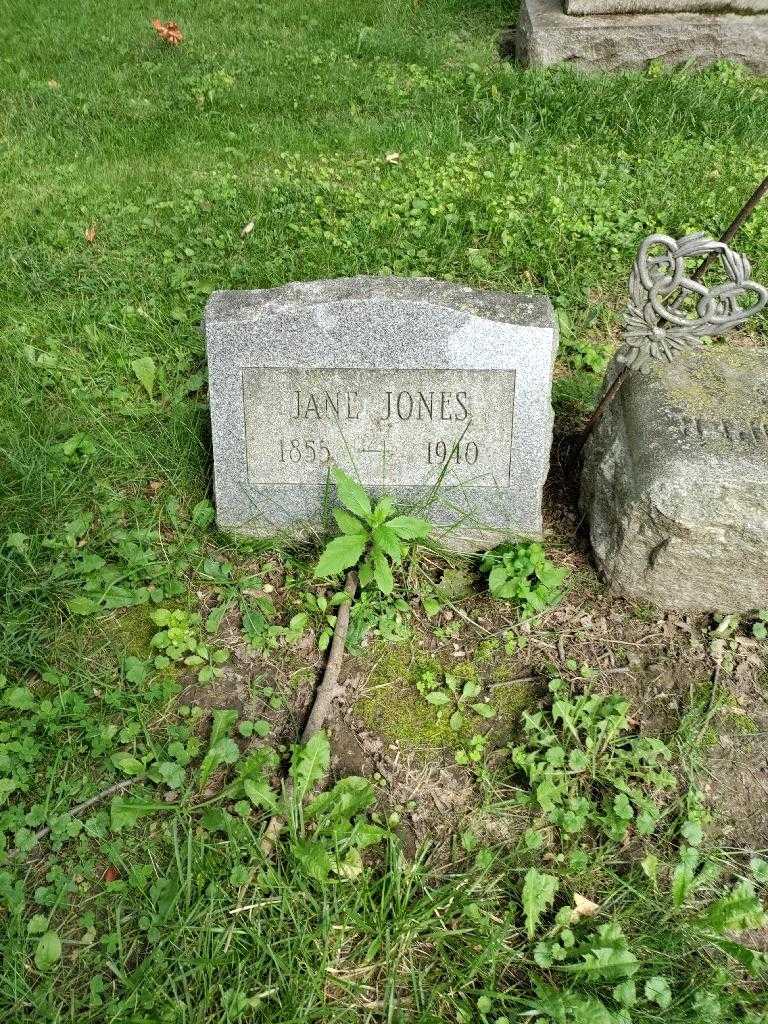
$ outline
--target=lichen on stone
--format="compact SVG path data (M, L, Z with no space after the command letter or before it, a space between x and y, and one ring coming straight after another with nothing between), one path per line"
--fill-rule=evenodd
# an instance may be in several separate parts
M695 417L715 421L727 419L745 423L764 417L768 420L768 356L756 350L732 348L724 345L713 349L703 349L688 353L656 372L654 377L665 390L668 400L680 407L681 411Z

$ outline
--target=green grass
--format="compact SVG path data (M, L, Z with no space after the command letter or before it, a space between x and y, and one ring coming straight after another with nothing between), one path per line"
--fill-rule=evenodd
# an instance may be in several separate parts
M407 862L398 841L386 838L352 877L318 876L301 851L318 844L298 804L289 817L288 834L273 863L260 852L261 822L214 806L204 814L183 800L176 814L150 817L139 842L102 835L99 844L75 843L65 864L52 864L44 877L31 868L35 913L23 913L21 885L2 891L7 907L5 964L0 993L14 1020L178 1022L293 1020L456 1022L527 1020L576 1024L651 1024L661 1018L683 1024L734 1020L756 1024L765 1022L765 961L728 937L760 917L751 882L718 904L728 889L718 879L750 875L743 861L708 854L692 867L685 892L678 885L681 860L675 818L627 863L625 851L596 835L550 844L545 876L556 890L554 900L527 903L526 888L541 856L533 846L493 851L464 831L451 866L431 866L424 854ZM47 968L36 963L41 936L52 924L64 941L64 957ZM574 921L570 909L589 899L592 913ZM662 1008L647 994L660 984L670 999ZM696 798L689 801L687 827L697 820ZM622 1014L621 1003L634 998L631 1017ZM109 864L113 878L93 887ZM326 831L326 851L334 858L334 841ZM752 873L768 882L765 862ZM340 831L339 851L350 833Z
M140 856L123 863L125 880L108 884L109 896L98 915L86 904L70 911L63 922L83 943L71 951L77 954L54 979L25 979L23 971L9 972L4 990L19 1019L98 1021L207 1021L268 1020L357 1022L387 1019L422 1022L521 1019L541 1002L531 991L531 975L538 975L541 990L561 979L536 967L523 931L519 895L526 862L482 854L467 858L462 866L437 878L421 861L406 863L396 845L386 850L385 871L367 874L354 885L338 881L319 887L290 865L263 869L244 903L237 898L236 872L252 867L255 836L245 830L235 839L200 838L180 827L164 838L170 862L162 874ZM764 1020L742 1014L760 998L745 991L738 1000L729 1000L715 951L697 948L701 938L691 921L662 921L653 889L639 871L624 878L612 891L591 894L609 899L612 919L621 924L644 960L635 982L641 992L646 979L669 974L671 963L686 970L685 983L668 1020L694 1022L719 1019L695 1015L697 993L726 991L719 1001L725 1020ZM10 932L15 951L32 953L36 939ZM658 1006L645 1005L633 1019L644 1024L660 1020ZM58 989L67 993L59 1018L49 1015ZM586 994L613 988L599 981L586 986ZM493 1009L483 1018L476 1007L483 996ZM595 928L589 921L578 929L584 937ZM89 928L98 927L99 941L89 941Z
M166 758L169 745L195 739L194 723L176 713L180 683L174 674L140 676L125 658L146 659L151 605L196 607L198 589L225 597L259 546L227 542L209 530L210 451L200 316L209 291L359 273L427 274L494 288L547 291L561 313L563 333L556 397L560 409L582 414L597 388L638 242L649 232L721 231L763 174L768 153L767 84L731 66L688 72L581 77L568 70L529 73L497 61L495 37L511 16L508 3L400 0L226 4L221 0L185 0L164 9L133 1L52 5L10 0L0 20L0 270L0 673L0 932L4 932L0 1003L10 1021L412 1021L513 1020L533 1007L530 950L520 932L519 881L530 860L518 851L472 858L449 869L406 864L393 843L385 866L372 864L358 882L309 883L287 851L268 867L255 851L261 823L239 818L222 833L184 807L148 816L135 831L114 832L106 805L92 810L80 829L67 810L118 778L110 756L117 750ZM759 984L743 979L733 961L698 947L688 908L675 917L653 886L614 851L590 877L643 958L642 976L675 975L675 1004L663 1019L694 1024L716 1018L693 1006L695 991L715 991L724 1020L759 1021ZM768 207L761 209L739 236L758 280L768 280ZM63 958L51 972L33 965L42 923L64 938ZM186 39L177 50L160 43L149 25L153 16L179 20ZM144 391L130 364L146 355L158 366L153 396ZM242 869L259 875L247 898L260 910L230 915L242 888ZM98 603L95 620L75 611L83 596ZM663 1011L641 1006L632 1021L659 1021ZM32 846L32 832L52 823L51 841ZM562 897L575 882L564 868ZM120 877L101 881L110 864Z
M703 74L627 75L586 79L569 72L524 73L495 59L494 36L509 12L505 4L389 3L248 5L237 14L215 1L182 5L174 12L186 35L176 50L156 41L148 22L157 9L141 4L72 4L54 17L42 6L14 3L3 23L1 217L5 294L2 315L5 482L10 523L30 535L109 493L138 493L154 478L182 497L203 496L209 480L206 409L184 393L204 364L198 324L205 299L213 288L267 287L289 280L362 273L431 274L502 288L546 290L571 318L563 354L603 342L623 301L627 272L640 238L649 231L721 230L763 173L768 145L765 82L722 67ZM759 278L768 276L768 216L761 210L740 236ZM129 362L149 353L159 362L159 400L144 402ZM80 432L92 440L93 451L64 460L54 446ZM82 237L91 224L98 232L92 245ZM392 151L402 154L397 165L384 161Z

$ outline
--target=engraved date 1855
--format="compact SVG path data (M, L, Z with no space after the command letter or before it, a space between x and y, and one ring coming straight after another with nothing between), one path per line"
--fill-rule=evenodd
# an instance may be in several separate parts
M313 464L325 465L331 462L331 452L324 440L292 438L288 440L279 438L279 461L283 463L290 462L295 464L303 462Z

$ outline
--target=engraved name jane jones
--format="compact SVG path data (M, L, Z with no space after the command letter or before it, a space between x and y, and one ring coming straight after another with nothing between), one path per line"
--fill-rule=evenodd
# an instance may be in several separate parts
M441 473L446 484L497 487L509 486L514 414L515 370L258 369L243 370L243 396L245 415L248 476L250 484L287 485L322 482L330 465L338 465L368 485L423 486L435 482Z

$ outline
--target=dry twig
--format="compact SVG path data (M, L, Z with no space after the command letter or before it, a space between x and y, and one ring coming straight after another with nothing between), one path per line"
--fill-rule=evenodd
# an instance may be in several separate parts
M345 586L345 600L339 607L333 638L326 667L300 738L300 743L305 744L318 732L323 728L335 696L342 663L349 623L351 604L357 589L357 574L352 570L347 574ZM261 842L262 853L269 856L285 823L281 816L273 815L268 824ZM289 797L293 787L290 776L285 780L283 788L285 797Z

